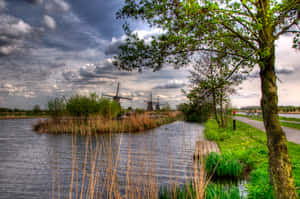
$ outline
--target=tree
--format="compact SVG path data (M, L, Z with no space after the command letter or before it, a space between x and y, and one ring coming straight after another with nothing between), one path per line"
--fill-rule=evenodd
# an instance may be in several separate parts
M37 103L36 105L34 105L33 109L33 113L36 114L40 113L41 111L40 107Z
M252 67L258 64L260 69L261 89L262 94L261 105L267 135L269 154L269 170L270 180L273 185L276 199L289 198L298 198L292 175L292 168L287 149L287 142L286 137L279 123L277 106L278 102L275 67L275 41L282 35L286 33L294 34L294 48L300 48L298 23L299 23L300 0L284 0L280 1L270 0L213 0L209 1L187 0L126 0L125 6L117 13L117 18L125 18L132 17L146 21L150 26L162 29L162 34L152 37L151 41L138 38L137 34L132 34L128 24L124 24L124 29L128 36L126 43L120 47L121 51L114 63L122 68L130 70L137 68L141 70L146 66L158 70L166 63L172 63L178 65L182 65L190 62L192 55L201 51L205 51L223 53L231 59L236 71L243 67Z
M63 116L64 112L65 114L66 108L65 98L63 97L61 98L57 97L54 99L52 99L48 101L48 109L50 114L54 120L58 120L59 117Z
M225 116L225 104L230 99L228 95L233 93L235 91L233 87L239 84L243 77L241 74L237 74L237 72L233 72L234 68L231 68L230 60L226 59L222 54L214 53L205 53L200 57L193 66L193 70L190 71L191 75L189 78L191 83L191 87L193 88L193 92L199 92L199 95L211 100L212 106L213 104L214 115L219 127L226 127Z

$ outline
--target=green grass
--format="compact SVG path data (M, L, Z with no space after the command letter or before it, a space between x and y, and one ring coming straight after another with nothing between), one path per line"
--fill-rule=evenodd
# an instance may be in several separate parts
M221 185L213 184L215 183L211 183L205 188L206 199L242 199L245 197L240 196L239 189L236 187L227 188ZM182 186L181 187L177 187L175 191L173 190L170 191L166 189L162 190L159 195L159 199L197 199L195 190L191 184L188 185Z
M283 126L296 129L300 129L300 124L292 123L284 122L280 122L281 126Z
M285 122L280 122L280 125L283 126L296 129L300 129L300 124ZM279 117L280 120L293 121L300 121L300 119L298 118L293 118ZM259 119L255 117L253 118L249 117L245 115L237 114L236 116L246 117L253 120L263 121L263 120L259 118Z
M240 161L230 154L232 153L221 153L223 154L215 153L211 153L206 157L205 166L206 170L211 176L212 174L216 177L240 177L243 173L243 164L240 163Z
M300 122L300 118L292 118L279 116L280 121L281 120L290 121L296 121Z
M206 124L205 135L208 139L217 141L222 153L231 153L233 158L240 160L245 166L251 170L249 181L247 186L249 194L248 198L264 198L269 199L274 198L272 192L270 192L272 188L269 182L268 169L268 159L267 154L268 154L266 134L262 131L252 127L250 125L237 121L237 130L233 131L231 125L224 129L218 129L217 124L214 120L209 120ZM295 144L288 142L288 148L293 166L293 174L297 188L300 186L300 145ZM298 189L299 197L300 195L300 190Z

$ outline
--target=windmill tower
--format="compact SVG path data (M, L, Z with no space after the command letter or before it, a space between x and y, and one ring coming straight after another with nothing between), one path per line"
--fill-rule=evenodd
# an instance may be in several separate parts
M155 110L160 110L161 109L161 105L166 105L166 103L160 103L160 98L161 97L157 96L157 100L158 101L154 102L155 106Z
M153 111L153 104L152 95L152 91L150 94L150 97L148 101L144 101L147 103L147 111Z
M116 102L120 105L120 101L121 99L132 100L132 98L125 97L119 96L120 83L118 81L117 85L116 94L114 95L102 94L102 96L110 97Z

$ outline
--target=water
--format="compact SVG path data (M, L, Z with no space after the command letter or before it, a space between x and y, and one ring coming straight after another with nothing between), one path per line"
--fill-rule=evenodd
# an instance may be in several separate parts
M31 130L32 124L36 121L32 119L25 119L23 120L0 120L0 198L11 198L15 199L22 198L51 198L53 192L56 198L59 193L64 199L68 196L72 171L72 160L77 159L78 173L82 172L85 155L87 139L86 137L73 137L69 135L59 135L37 134ZM96 146L100 147L99 151L100 157L96 166L100 170L109 167L108 161L110 156L117 157L118 161L117 175L120 180L126 178L127 165L129 158L132 165L129 173L133 175L147 175L147 172L151 171L151 175L156 178L158 184L167 184L175 180L179 183L183 183L190 179L190 171L193 165L193 154L196 140L203 139L203 126L199 124L188 123L184 122L175 122L146 132L131 134L123 134L103 135L95 137L88 145L90 151L96 150ZM88 172L92 169L92 157L88 152L87 163ZM79 173L79 182L83 178Z

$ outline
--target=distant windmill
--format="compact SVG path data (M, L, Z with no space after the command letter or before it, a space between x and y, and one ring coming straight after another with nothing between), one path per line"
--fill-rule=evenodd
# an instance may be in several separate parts
M165 105L165 103L160 103L159 96L157 96L157 100L158 101L154 102L152 96L152 91L150 94L150 97L148 101L144 101L147 103L147 111L153 111L153 105L155 105L155 110L160 110L160 106L163 105Z
M152 91L150 94L150 97L148 101L144 101L147 103L147 111L153 111L153 104L152 95Z
M103 94L102 95L102 96L111 97L113 100L119 104L120 104L120 101L121 99L132 100L132 98L119 96L120 83L118 81L116 93L113 97L113 95Z
M154 102L155 106L156 111L157 110L160 110L160 106L162 105L166 105L166 103L160 103L159 98L161 97L157 96L157 102Z

